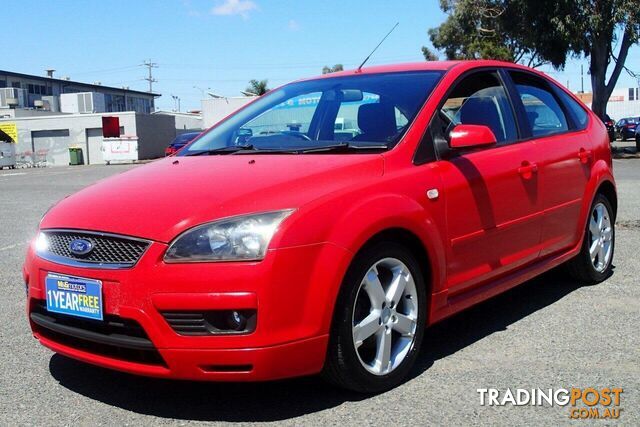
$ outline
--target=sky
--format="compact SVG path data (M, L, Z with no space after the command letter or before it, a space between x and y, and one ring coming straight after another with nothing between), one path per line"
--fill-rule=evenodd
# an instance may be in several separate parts
M172 95L180 98L180 110L200 109L200 100L209 92L226 96L240 96L250 79L268 79L270 89L295 79L321 74L322 66L342 63L347 68L356 68L395 23L400 24L371 58L369 65L422 61L421 46L430 46L427 30L440 24L446 17L438 7L438 0L404 0L400 2L385 0L300 0L296 1L262 0L112 0L90 1L58 0L0 0L3 15L15 23L15 33L4 44L4 54L0 62L0 69L44 76L44 69L54 68L56 77L68 76L73 80L119 87L124 86L139 90L148 90L147 69L142 65L145 60L155 63L153 91L163 95L155 102L158 109L171 110L177 107ZM580 64L585 64L585 91L590 89L587 62L572 59L561 73L547 66L541 69L573 90L580 89ZM640 71L640 47L634 46L626 63L631 70ZM618 87L637 87L637 80L624 73Z

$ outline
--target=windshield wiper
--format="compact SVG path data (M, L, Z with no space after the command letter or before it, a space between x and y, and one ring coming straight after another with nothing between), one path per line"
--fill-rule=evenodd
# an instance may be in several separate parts
M304 148L299 150L300 153L306 153L339 152L359 151L374 150L386 150L389 148L387 144L382 143L361 145L355 145L347 141L342 143L315 147Z
M355 145L347 141L337 144L291 148L287 149L269 148L260 148L251 144L243 145L222 147L214 149L197 151L185 154L185 156L214 155L215 154L305 154L335 152L352 152L372 150L386 150L389 148L387 144L382 143L372 144Z
M214 149L195 151L194 152L185 154L185 156L213 155L216 154L231 154L239 151L248 150L254 150L254 146L250 144L246 145L227 146Z

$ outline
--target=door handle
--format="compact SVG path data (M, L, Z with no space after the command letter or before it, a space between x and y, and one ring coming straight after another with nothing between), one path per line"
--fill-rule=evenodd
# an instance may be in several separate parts
M518 173L525 179L531 179L534 173L538 172L538 167L536 163L531 163L527 161L523 161L521 166L518 169Z
M588 163L592 156L592 151L590 150L585 150L584 148L580 148L578 155L578 157L581 163L584 164Z

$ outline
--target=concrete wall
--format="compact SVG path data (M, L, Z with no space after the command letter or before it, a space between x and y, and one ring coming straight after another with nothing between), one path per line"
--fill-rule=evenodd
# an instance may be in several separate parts
M201 101L202 107L203 128L207 129L219 121L238 109L255 99L255 97L233 97L231 98L214 98L206 99Z
M0 119L0 121L16 123L18 132L18 140L16 148L18 163L38 163L46 161L46 166L61 166L68 165L69 158L68 153L68 147L75 147L82 148L86 160L88 148L87 129L102 128L102 114L69 114L67 115L54 115L23 117L17 117L10 119ZM118 116L125 134L136 135L136 114L131 112L123 113L109 113L110 116ZM57 135L46 140L47 132ZM67 137L59 136L65 131L69 132ZM94 158L102 158L96 153L92 153ZM38 147L34 142L34 135L38 140Z
M59 115L64 114L59 112L54 112L46 110L26 109L16 109L0 108L0 119L5 118L26 117Z
M613 120L617 121L625 117L636 117L640 116L640 101L623 101L619 102L609 102L607 105L607 113Z
M201 115L197 114L176 112L164 111L158 111L151 114L156 115L164 115L171 116L175 118L175 126L177 134L188 132L199 131L203 130L203 120Z
M16 123L18 134L18 140L16 147L18 164L37 164L45 166L64 166L69 164L68 148L73 147L82 148L85 163L96 164L104 163L100 150L101 142L102 116L119 116L121 134L138 138L138 159L150 159L164 156L164 149L176 135L175 120L173 116L140 114L132 112L122 112L118 113L49 115L45 116L2 118L0 122L9 122Z
M136 129L138 138L138 154L140 160L158 158L164 156L164 150L176 136L176 122L174 116L162 115L148 115L138 114L136 117Z

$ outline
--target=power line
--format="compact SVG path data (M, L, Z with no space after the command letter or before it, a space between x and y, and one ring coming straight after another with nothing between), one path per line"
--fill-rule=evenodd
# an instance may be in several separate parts
M148 67L148 77L145 77L144 80L147 80L149 84L149 93L153 93L153 83L158 81L156 80L158 79L153 78L152 71L153 68L158 68L158 64L156 63L151 62L151 60L143 61L145 62L141 65Z

